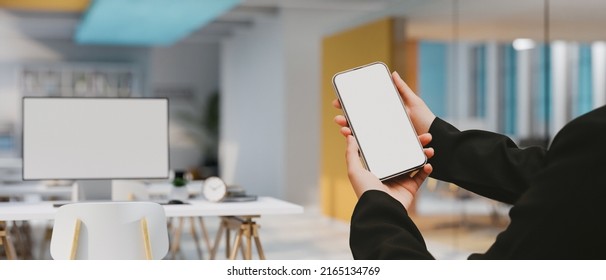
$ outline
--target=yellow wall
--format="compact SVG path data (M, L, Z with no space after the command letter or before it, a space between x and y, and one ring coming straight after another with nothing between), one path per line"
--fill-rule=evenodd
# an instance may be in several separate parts
M90 1L88 0L0 0L0 7L5 8L25 10L39 11L62 12L82 12L87 9Z
M332 76L338 72L361 65L376 61L384 61L391 69L392 57L392 20L384 19L333 35L323 39L322 77L322 95L321 168L321 197L323 213L329 216L348 221L357 200L352 190L347 177L345 161L345 141L333 119L341 111L332 107L331 102L336 97L332 83Z

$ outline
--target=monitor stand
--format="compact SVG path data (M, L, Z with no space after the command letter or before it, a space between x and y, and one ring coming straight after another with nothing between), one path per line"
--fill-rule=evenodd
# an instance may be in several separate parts
M78 180L77 183L76 192L74 197L78 201L112 201L112 180Z

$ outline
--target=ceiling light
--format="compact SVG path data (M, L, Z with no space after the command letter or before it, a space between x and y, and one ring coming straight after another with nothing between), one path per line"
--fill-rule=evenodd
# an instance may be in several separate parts
M532 49L535 47L535 43L532 39L524 38L519 38L514 40L512 45L515 50L520 51Z

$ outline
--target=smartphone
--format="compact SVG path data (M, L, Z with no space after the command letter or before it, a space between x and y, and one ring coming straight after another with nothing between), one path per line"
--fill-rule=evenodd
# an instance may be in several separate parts
M388 67L382 61L369 64L334 74L333 83L336 94L341 103L346 118L360 149L360 155L367 169L382 181L416 170L426 164L427 160L414 128L405 109L404 104L393 81Z

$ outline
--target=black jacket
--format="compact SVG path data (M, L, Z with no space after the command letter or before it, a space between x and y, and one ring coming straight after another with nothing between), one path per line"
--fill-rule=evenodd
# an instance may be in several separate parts
M471 130L462 132L437 117L429 130L433 137L431 145L435 150L435 156L429 162L435 167L431 177L454 183L468 190L483 196L513 205L509 213L511 222L507 229L499 234L494 244L484 253L471 255L469 259L606 259L606 107L600 107L570 122L556 135L548 151L538 148L519 149L508 137L490 132ZM384 192L378 191L367 191L360 197L351 219L350 246L355 259L432 259L421 234L400 203Z

